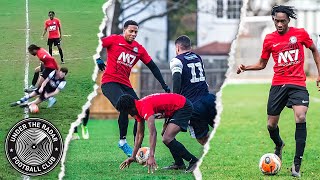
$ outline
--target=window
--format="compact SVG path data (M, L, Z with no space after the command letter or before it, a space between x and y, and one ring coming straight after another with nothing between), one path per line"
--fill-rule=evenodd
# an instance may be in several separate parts
M243 0L217 0L216 3L216 14L217 18L226 19L240 19L241 9L241 8L243 4Z

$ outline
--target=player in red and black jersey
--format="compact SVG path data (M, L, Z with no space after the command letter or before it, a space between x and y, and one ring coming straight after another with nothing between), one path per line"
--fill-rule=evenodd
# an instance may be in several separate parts
M148 167L148 172L153 173L157 166L154 156L155 152L157 133L155 125L155 114L161 113L164 118L168 118L167 125L163 128L162 141L168 147L174 159L183 159L189 162L189 165L185 172L191 172L195 169L198 159L187 150L180 142L175 139L176 135L181 131L186 132L188 127L188 123L191 117L193 108L192 107L192 103L183 96L178 94L170 93L159 93L147 96L139 100L137 100L130 95L125 95L121 96L116 106L116 109L121 112L126 112L133 116L138 123L137 128L137 136L136 136L134 148L132 156L123 162L120 166L121 169L129 166L134 161L139 148L140 148L144 137L145 122L147 123L149 131L150 154L146 164Z
M296 126L295 136L296 144L296 150L292 170L292 176L301 177L300 168L302 159L304 152L307 134L306 125L306 115L309 103L309 95L305 84L306 76L304 70L304 63L305 59L303 46L310 49L311 51L318 70L317 86L319 87L320 77L320 57L315 45L307 32L302 28L289 27L290 18L296 19L295 7L279 5L281 6L274 6L271 13L276 29L276 31L267 35L264 40L262 53L259 61L257 64L246 66L242 64L238 67L237 72L238 74L244 71L253 70L260 70L265 68L271 53L274 60L274 74L269 96L267 108L268 120L268 130L271 138L275 144L275 153L282 159L282 148L284 147L284 143L280 137L278 123L281 112L285 106L293 109L295 118Z
M110 101L113 105L115 107L120 96L124 94L129 94L138 100L138 97L132 87L129 78L132 68L139 60L143 62L151 71L155 77L160 83L165 92L170 92L169 88L164 81L159 69L153 61L143 46L138 43L135 39L137 35L138 31L138 25L135 21L129 20L125 22L122 35L111 35L107 37L101 38L102 45L107 51L107 67L104 63L104 61L99 58L96 60L99 68L102 71L104 71L101 82L101 88L103 93ZM130 157L132 155L132 151L131 147L127 144L126 139L128 124L128 114L120 111L118 121L120 133L120 140L118 146L123 150L126 155ZM136 124L135 122L134 131L134 136L136 132Z
M60 56L62 64L64 64L63 53L61 46L61 24L60 20L57 18L55 18L55 12L53 11L49 11L48 15L49 17L50 18L46 20L44 24L44 32L43 30L42 39L48 30L48 39L47 44L49 48L49 52L52 57L52 45L57 46Z

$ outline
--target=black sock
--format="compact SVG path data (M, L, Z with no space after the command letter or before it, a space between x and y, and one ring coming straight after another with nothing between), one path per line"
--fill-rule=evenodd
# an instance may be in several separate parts
M184 165L184 163L183 159L180 155L179 152L177 155L176 151L171 150L168 146L167 144L167 148L168 147L175 162L175 165L182 166L180 165Z
M120 134L120 139L126 139L128 124L129 120L128 119L128 113L126 113L120 112L119 118L118 119L118 123Z
M77 131L77 127L74 128L74 133L75 133L79 132Z
M61 48L58 48L59 53L61 58L61 62L64 62L63 57L63 52Z
M282 140L279 134L279 129L278 125L275 129L272 129L272 128L268 126L268 130L270 135L270 137L276 145L277 146L281 146L282 144Z
M90 111L89 108L85 111L85 116L82 120L82 122L83 126L87 126L87 125L89 118Z
M176 139L175 139L170 142L170 143L166 145L170 150L170 151L174 153L171 155L178 154L182 157L182 158L191 163L194 163L198 161L198 159L187 150L180 142L176 141Z
M49 53L52 57L52 46L49 46Z
M306 141L307 134L306 123L296 123L296 130L295 134L296 146L296 150L294 160L294 164L296 165L300 165L301 163L304 152Z
M32 85L35 86L38 80L40 72L35 72L32 80Z

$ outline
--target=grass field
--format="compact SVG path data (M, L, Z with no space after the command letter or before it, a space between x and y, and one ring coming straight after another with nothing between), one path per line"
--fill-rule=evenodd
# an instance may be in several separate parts
M64 179L110 179L191 179L195 179L191 173L184 173L184 171L171 171L161 170L161 167L167 166L173 162L172 157L167 147L162 143L160 134L162 126L162 119L156 122L158 137L155 156L159 169L153 174L147 174L147 168L135 163L130 166L130 168L122 171L119 168L120 163L126 159L126 157L122 151L117 147L118 139L118 126L116 120L89 120L88 125L90 136L90 140L83 140L83 139L72 141L69 148L66 161L66 174ZM189 133L178 133L177 140L184 144L195 156L200 157L203 151L202 147L195 139L191 139ZM133 121L131 119L128 130L128 141L131 146L133 144L132 131ZM143 146L149 146L149 140L148 131L146 131Z
M281 138L285 141L286 145L283 152L282 170L276 176L265 176L260 173L258 165L260 157L264 154L269 152L273 152L274 145L269 136L266 126L267 119L266 114L266 106L270 85L265 84L261 85L245 84L243 85L227 85L223 90L223 109L220 126L218 128L214 137L210 143L210 149L203 162L200 168L204 179L292 179L290 169L295 151L295 142L294 138L295 126L294 116L292 110L287 108L282 112L279 125ZM319 93L316 89L315 82L309 82L308 87L310 98L310 104L307 116L307 126L308 134L306 148L303 163L301 169L303 179L320 179L320 155L319 141L320 137L319 130L320 126L319 119L319 112L320 104L319 99Z
M63 35L70 35L62 37L62 47L64 52L66 64L64 66L68 67L69 71L66 88L56 97L58 101L56 105L51 109L46 109L46 103L40 106L40 113L35 116L47 119L57 126L64 138L67 135L71 122L75 121L81 110L82 105L87 101L87 95L92 92L94 83L91 78L94 65L91 55L95 54L98 41L97 35L103 14L101 8L105 0L81 0L51 1L31 0L29 4L30 36L30 42L46 48L46 40L40 40L43 30L44 20L48 18L47 14L49 10L56 11L56 16L62 21L62 31ZM2 49L0 52L0 60L1 66L0 77L1 107L0 116L0 179L21 179L20 174L11 167L6 159L4 151L4 143L5 137L9 130L15 123L23 118L23 109L9 107L10 103L17 100L23 96L24 80L26 38L25 29L26 25L25 4L25 0L2 0L0 8L0 21L1 23L0 34ZM31 83L34 68L40 63L36 57L30 56L29 78ZM56 167L54 171L37 179L57 179L60 168ZM58 54L55 59L60 63L60 58Z

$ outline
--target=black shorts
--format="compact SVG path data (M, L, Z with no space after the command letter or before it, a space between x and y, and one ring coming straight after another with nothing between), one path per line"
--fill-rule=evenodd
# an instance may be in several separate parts
M60 38L55 38L51 39L48 39L47 44L48 46L52 46L53 43L54 45L55 46L60 45L60 40L61 42Z
M48 77L51 72L55 70L55 69L48 68L44 68L42 72L41 71L41 76L45 79Z
M135 98L135 99L139 99L134 90L133 89L125 85L119 83L113 82L108 82L110 83L105 83L101 85L101 88L103 93L105 97L107 97L114 107L116 107L116 105L120 97L125 94L129 94Z
M185 105L180 109L176 111L172 117L172 118L169 119L167 123L173 123L179 126L183 132L187 132L189 121L192 115L193 107L191 102L187 99Z
M211 94L207 94L197 101L193 103L193 112L190 121L189 131L191 136L195 138L201 138L207 136L207 135L209 131L209 125L213 126L213 120L214 120L217 113L216 109L216 105L215 101L216 99L215 95Z
M286 105L288 108L292 108L292 106L297 105L302 105L308 107L309 103L309 94L306 88L306 87L288 84L284 85L271 86L269 94L269 96L267 108L267 114L270 115L275 116L280 115L281 112L284 108Z
M39 91L39 86L35 91L39 96L39 98L43 101L47 99L44 97L45 92L46 93L51 93L55 91L56 89L51 87L50 85L46 85L44 88L44 89L41 94Z

